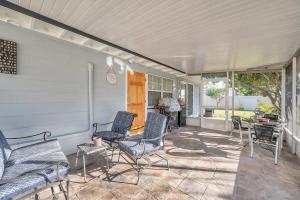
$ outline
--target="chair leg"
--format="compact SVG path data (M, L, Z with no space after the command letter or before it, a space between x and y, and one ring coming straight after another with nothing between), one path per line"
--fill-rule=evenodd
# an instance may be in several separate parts
M53 187L51 187L52 197L53 199L57 199L55 192Z
M110 168L108 160L108 157L107 150L105 150L105 156L107 168L108 171Z
M241 130L239 130L240 138L240 142L241 146L243 143L243 139L242 134L243 134Z
M167 158L166 161L168 170L170 170L169 166L169 162Z
M250 142L250 157L253 158L253 139L251 138L249 142Z
M111 161L113 161L114 149L114 147L112 147L112 150Z
M75 166L76 170L78 166L78 159L80 150L78 148L76 155Z
M278 161L278 154L279 142L279 138L277 138L276 142L276 146L275 149L276 147L275 152L275 165L277 165Z
M136 161L136 165L138 174L138 178L136 184L137 185L138 185L140 178L140 174L142 169L140 165L139 164L138 158Z
M69 178L66 182L66 184L67 196L66 200L69 200L69 192L70 186L70 182Z
M35 200L39 200L39 196L36 192L35 196Z
M68 186L69 182L68 184L69 180L67 180L66 183L66 191L64 188L62 184L63 181L60 182L59 185L60 190L63 194L66 200L68 200L68 191L69 187L68 189L69 185Z
M84 177L84 181L87 182L86 175L86 168L85 164L86 166L85 159L85 155L83 152L83 169Z
M118 164L120 162L121 150L119 150L118 160Z

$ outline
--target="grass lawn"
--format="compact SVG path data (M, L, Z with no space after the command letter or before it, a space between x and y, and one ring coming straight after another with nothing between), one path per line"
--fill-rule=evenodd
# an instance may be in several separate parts
M239 116L242 118L244 118L248 119L252 116L255 116L255 113L252 111L243 111L235 110L234 113L234 115ZM214 112L213 117L217 118L221 118L225 119L225 110L219 110L215 109ZM232 112L230 109L228 112L229 116L230 119L230 116L231 118Z

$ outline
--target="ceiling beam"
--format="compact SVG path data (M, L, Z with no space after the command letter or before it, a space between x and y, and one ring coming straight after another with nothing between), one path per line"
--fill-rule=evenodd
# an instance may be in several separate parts
M286 63L284 66L285 68L289 66L288 65L292 63L293 58L298 56L299 54L300 56L300 48L297 49L297 50L292 56Z
M149 57L143 55L132 50L123 47L108 41L95 36L80 30L73 27L60 22L45 16L25 8L10 2L6 0L1 0L0 3L1 6L5 7L23 14L34 18L45 22L61 28L66 30L77 34L88 38L107 45L121 50L153 62L166 67L172 69L181 73L186 73L183 71L168 65L160 62Z
M222 73L230 72L243 73L256 73L273 72L278 72L282 69L265 69L261 70L253 69L249 68L244 70L238 69L233 69L223 70L209 71L205 71L197 73L188 73L187 76L198 76L203 74Z

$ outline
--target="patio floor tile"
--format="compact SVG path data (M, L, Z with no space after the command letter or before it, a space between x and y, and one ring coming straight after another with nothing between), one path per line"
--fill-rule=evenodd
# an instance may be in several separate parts
M254 154L254 158L249 158L249 147L242 148L239 144L238 138L230 137L229 133L225 132L196 128L198 127L185 127L176 130L166 138L165 156L169 159L170 170L167 170L164 162L158 163L149 168L142 170L139 183L137 185L137 173L121 158L119 163L116 155L114 161L110 163L110 169L108 172L103 161L98 165L90 157L87 169L87 176L88 182L85 184L82 174L82 169L72 171L70 176L71 184L71 200L95 200L101 199L124 200L128 199L137 200L194 200L198 199L205 200L218 200L222 199L226 200L233 199L240 200L247 199L288 199L292 200L297 199L300 195L300 161L295 156L284 150L281 154L278 165L274 165L273 154L255 145ZM74 165L75 158L73 154L69 158L71 165ZM44 192L41 196L45 197L50 194L49 190ZM154 156L149 159L156 160ZM147 164L142 161L142 165ZM61 195L59 199L63 199Z
M203 184L198 183L187 178L185 179L184 179L178 187L178 189L182 191L183 193L187 194L195 199L201 199L205 191L207 186Z

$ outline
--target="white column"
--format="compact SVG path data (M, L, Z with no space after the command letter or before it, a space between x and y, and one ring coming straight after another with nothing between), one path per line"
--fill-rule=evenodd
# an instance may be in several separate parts
M282 68L281 81L281 118L284 123L286 122L286 116L285 109L286 101L285 103L286 97L285 99L286 91L286 84L285 86L286 80L286 68ZM285 133L284 128L281 136L280 147L281 148L283 147L284 131Z
M286 116L285 109L285 102L286 86L285 84L286 80L286 69L284 68L282 68L281 81L281 116L282 120L286 121L285 120L286 118L285 114Z
M202 75L200 75L200 89L199 93L200 97L200 106L199 104L200 114L199 112L200 116L200 127L202 127L203 117L203 98L204 100L203 95L203 86Z
M232 91L232 106L231 104L232 108L232 117L234 114L234 99L235 95L234 84L234 72L232 71L231 83L233 84L231 85Z
M94 67L92 63L88 63L88 103L89 119L89 130L92 131L92 125L94 122L94 106L93 99L94 101L93 86L93 71Z
M228 128L228 108L229 92L229 72L226 73L226 77L225 92L225 129L227 132Z
M293 118L292 125L292 153L296 154L296 142L294 138L294 137L296 134L296 101L296 57L293 57L292 64L292 120Z

